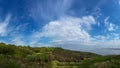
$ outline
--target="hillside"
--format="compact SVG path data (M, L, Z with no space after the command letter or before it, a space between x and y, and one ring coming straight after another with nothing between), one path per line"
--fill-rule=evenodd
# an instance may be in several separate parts
M22 46L16 46L12 44L10 44L0 43L0 68L108 68L112 67L113 68L118 68L120 67L120 63L119 59L120 61L119 55L117 56L101 56L96 54L85 52L74 51L68 50L62 48L56 47L38 47Z

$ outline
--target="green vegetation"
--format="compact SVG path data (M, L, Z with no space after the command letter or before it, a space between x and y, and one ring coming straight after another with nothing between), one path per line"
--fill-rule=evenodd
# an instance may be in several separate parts
M91 53L85 52L73 51L64 49L57 47L37 47L21 46L17 46L10 44L0 43L0 68L120 68L120 55L115 55L103 56Z
M120 68L120 55L108 55L110 56L106 56L96 57L91 59L85 60L82 61L80 65L80 68Z

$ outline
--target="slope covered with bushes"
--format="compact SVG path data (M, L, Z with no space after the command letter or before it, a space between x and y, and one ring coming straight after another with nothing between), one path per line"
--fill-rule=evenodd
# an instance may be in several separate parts
M85 52L73 51L64 49L57 47L38 47L22 46L18 46L11 44L0 43L0 68L110 68L110 67L114 68L118 68L120 67L120 63L119 59L120 61L119 55L115 56L101 56L96 54Z

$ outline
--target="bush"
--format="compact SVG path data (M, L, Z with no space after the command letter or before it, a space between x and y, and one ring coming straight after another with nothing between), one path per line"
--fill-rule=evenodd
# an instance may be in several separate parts
M21 68L21 65L15 61L13 59L12 61L4 57L6 56L2 54L0 54L0 67L3 68Z
M1 44L0 42L0 54L6 54L10 55L15 53L15 49L14 51L15 48L12 46L8 46L4 44Z
M35 54L29 55L26 57L28 61L39 61L37 62L41 61L45 61L43 62L47 61L47 57L46 54L42 53L37 53L39 54Z
M27 60L31 62L34 61L35 61L35 56L33 55L28 55L26 58Z

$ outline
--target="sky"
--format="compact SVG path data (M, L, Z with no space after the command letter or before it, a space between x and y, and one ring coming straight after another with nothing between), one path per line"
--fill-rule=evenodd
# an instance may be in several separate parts
M120 48L120 0L0 0L0 42L3 42L11 44L21 45L40 46L50 46L54 47L54 46L66 48L74 50L88 51L93 50L99 48Z

